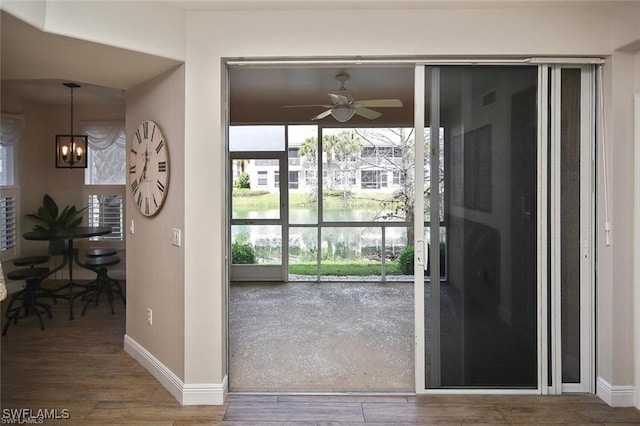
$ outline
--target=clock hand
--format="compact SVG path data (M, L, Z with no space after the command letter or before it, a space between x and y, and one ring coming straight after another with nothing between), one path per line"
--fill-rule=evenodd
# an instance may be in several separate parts
M148 147L145 147L144 160L144 166L142 172L141 181L144 180L146 180L146 175L147 165L149 160L148 151Z

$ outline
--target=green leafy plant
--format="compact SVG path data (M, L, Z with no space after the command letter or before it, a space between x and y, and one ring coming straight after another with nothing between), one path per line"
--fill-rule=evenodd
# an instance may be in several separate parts
M414 272L414 247L410 245L403 250L398 259L398 263L400 271L404 274L408 275L412 275Z
M233 242L232 245L232 264L257 264L256 252L253 246L249 243Z
M26 217L36 223L33 230L52 230L72 228L78 226L82 221L82 215L86 207L78 210L75 206L66 206L60 211L57 204L53 198L47 194L44 194L42 206L33 212L26 214Z
M235 183L236 188L250 188L250 177L248 173L246 172L242 172L238 177Z

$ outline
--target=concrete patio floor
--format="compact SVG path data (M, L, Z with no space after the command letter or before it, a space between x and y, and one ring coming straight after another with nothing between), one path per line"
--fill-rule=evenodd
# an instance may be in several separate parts
M413 284L394 282L381 283L365 282L299 282L295 283L231 283L229 305L230 391L388 392L412 392L414 388L414 363Z

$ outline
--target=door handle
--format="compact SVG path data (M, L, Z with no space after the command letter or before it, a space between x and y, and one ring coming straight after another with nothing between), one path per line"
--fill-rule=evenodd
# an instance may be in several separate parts
M424 241L419 239L416 243L415 252L415 264L419 266L424 266Z

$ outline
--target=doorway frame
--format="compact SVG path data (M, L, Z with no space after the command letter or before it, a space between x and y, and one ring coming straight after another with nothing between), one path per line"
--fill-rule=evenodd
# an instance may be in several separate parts
M537 65L539 70L538 111L538 192L537 197L538 233L538 283L537 287L538 307L538 385L536 389L425 389L425 365L423 357L415 356L415 394L542 394L567 392L572 391L552 383L559 383L554 352L548 357L549 351L556 351L548 339L552 326L547 319L552 292L547 291L551 239L548 234L549 184L547 173L549 165L549 114L547 108L551 100L545 90L540 90L541 84L549 85L549 77L543 71L554 64L569 64L574 65L603 64L602 58L535 58L525 57L513 59L464 58L460 59L368 59L360 57L351 59L308 58L304 59L223 59L223 66L227 74L226 89L228 99L230 88L228 73L230 67L250 64L266 66L340 66L409 64L415 66L414 81L415 98L414 111L415 141L424 140L424 70L426 66L443 65ZM424 313L424 268L416 268L414 287L414 322L415 354L425 354ZM424 226L423 221L415 221L415 265L424 265L428 255L425 251ZM595 296L588 311L593 329L591 337L589 357L592 361L589 373L591 377L590 393L594 393L595 366L593 362L595 351ZM417 182L424 182L424 171L423 162L415 162L422 165L416 168L415 178ZM420 143L415 145L416 158L424 158L424 150ZM424 200L419 197L415 200L416 212L424 208ZM594 180L595 166L590 162L590 181ZM592 226L590 246L595 247L595 232ZM594 271L594 248L590 260L590 269ZM226 154L229 159L228 130L226 134ZM550 386L547 381L551 369L553 380ZM593 274L591 280L592 292L595 288ZM636 360L640 365L640 346ZM228 129L229 123L228 114L224 126ZM230 216L225 227L230 230ZM594 213L595 201L589 210ZM227 264L231 265L231 255Z
M229 166L236 160L241 159L254 160L277 159L280 179L279 186L279 219L233 219L233 201L231 184L233 184L232 167L229 167L229 175L227 183L229 193L228 220L228 226L230 239L229 246L234 242L231 227L241 225L253 226L266 225L281 226L281 265L249 265L233 264L231 255L229 267L231 281L252 281L254 277L259 277L263 281L272 281L285 282L288 274L286 258L288 258L288 217L287 213L288 199L288 177L287 150L282 151L227 151Z

